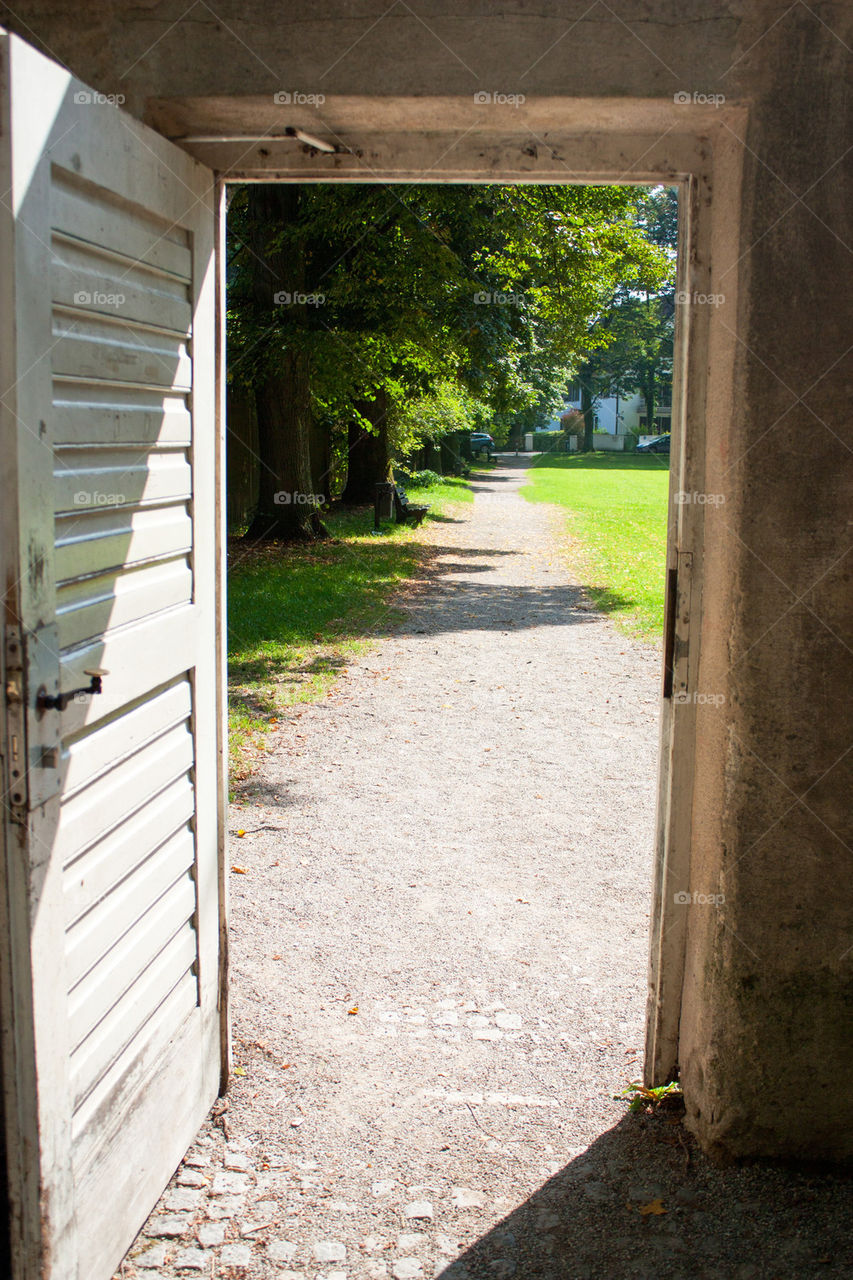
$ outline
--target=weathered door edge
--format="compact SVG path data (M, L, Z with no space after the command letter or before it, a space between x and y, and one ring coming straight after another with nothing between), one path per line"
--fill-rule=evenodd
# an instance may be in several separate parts
M232 1063L230 1021L229 979L230 959L229 936L228 789L227 600L226 373L226 183L218 179L215 202L216 212L215 244L216 266L216 557L217 714L217 749L219 765L217 783L217 812L219 855L220 965L219 1000L220 1032L220 1095L228 1089Z
M43 1147L37 1104L38 1078L33 987L31 920L35 905L31 898L27 813L13 821L9 770L6 709L4 705L2 746L4 761L2 829L4 888L0 919L0 1000L2 1004L2 1064L12 1266L16 1280L30 1280L41 1274L41 1221L49 1215L63 1241L62 1250L73 1249L73 1232L69 1223L69 1168L59 1174L50 1204L41 1201ZM26 324L21 326L18 292L32 275L42 275L45 248L31 232L28 245L17 232L18 207L35 176L27 172L26 128L37 134L45 119L20 122L26 135L21 155L15 158L19 121L13 106L16 86L26 79L28 45L0 29L0 110L3 114L0 141L0 180L4 194L0 215L0 389L0 447L3 459L3 500L0 504L0 568L3 584L3 630L14 627L19 638L26 594L32 615L51 620L52 575L42 571L27 584L19 575L22 536L27 535L30 558L45 566L43 551L19 496L21 471L27 472L30 457L22 447L18 420L43 422L42 405L32 403L28 385L19 371L29 368L20 353L34 345L41 355L50 342L39 342ZM66 1099L53 1099L57 1129L67 1125ZM4 704L8 674L5 641L2 647ZM30 452L38 442L33 433L26 441ZM22 737L19 748L25 762L26 744ZM49 115L50 99L46 89L44 109Z
M674 589L668 599L664 633L672 639L672 668L665 674L661 713L654 881L650 930L650 953L644 1078L647 1085L660 1085L678 1076L683 993L689 933L689 900L692 894L693 799L696 773L697 697L700 692L706 500L707 474L712 448L718 456L725 445L708 431L709 419L730 414L735 342L710 299L725 272L727 303L737 304L737 251L743 152L734 146L734 133L715 138L715 146L682 189L679 213L679 306L674 365L673 464L670 477L667 573Z
M668 506L663 667L660 715L653 888L649 944L649 979L644 1076L647 1085L665 1083L677 1073L680 1012L686 937L686 912L675 912L674 894L688 882L695 712L691 703L682 700L688 689L692 634L698 635L701 592L701 529L685 527L692 521L674 495L685 490L689 458L701 454L702 404L704 393L703 368L691 368L691 348L696 335L689 306L676 309L673 373L672 447ZM686 293L694 289L700 229L697 208L700 183L694 174L679 189L677 290ZM701 509L693 508L692 516L701 522Z

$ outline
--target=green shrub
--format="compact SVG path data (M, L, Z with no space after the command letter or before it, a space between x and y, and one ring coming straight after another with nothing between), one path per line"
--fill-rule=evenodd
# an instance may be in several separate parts
M398 483L416 488L428 489L443 483L443 478L435 471L427 469L416 471L408 471L395 468L395 476Z
M564 433L537 432L533 434L533 449L552 452L561 452L565 451L566 443L566 437Z

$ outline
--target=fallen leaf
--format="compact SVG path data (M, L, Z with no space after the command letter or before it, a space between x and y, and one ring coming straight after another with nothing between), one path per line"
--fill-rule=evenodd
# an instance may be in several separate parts
M249 869L247 867L235 864L231 868L232 872L239 874L247 874Z
M667 1211L664 1207L661 1199L656 1199L646 1204L639 1206L639 1212L642 1216L655 1215L661 1215L666 1213Z
M233 1074L237 1076L245 1076L247 1073L245 1068L241 1066L233 1068Z

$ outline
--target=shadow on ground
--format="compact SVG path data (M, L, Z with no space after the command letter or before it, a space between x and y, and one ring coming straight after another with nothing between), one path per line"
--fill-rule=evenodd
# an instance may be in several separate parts
M677 1120L630 1115L606 1133L452 1263L436 1274L436 1280L635 1280L808 1280L853 1275L853 1245L850 1233L850 1179L765 1165L719 1168L709 1163Z
M599 588L595 589L595 604L591 600L588 588L574 585L530 586L495 585L487 576L481 581L461 580L453 575L479 573L488 574L492 567L487 563L477 564L445 561L436 566L431 589L421 604L417 597L404 600L400 606L408 615L408 620L393 629L396 633L422 630L431 634L472 630L523 630L546 626L569 626L588 623L601 613L630 607L633 601L617 592ZM422 612L424 625L420 626Z

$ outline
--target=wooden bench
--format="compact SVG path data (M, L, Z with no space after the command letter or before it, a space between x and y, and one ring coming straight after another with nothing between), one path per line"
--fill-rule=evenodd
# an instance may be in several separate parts
M395 484L393 496L395 516L397 523L410 523L416 526L421 523L429 510L429 505L414 504L409 501L405 491L399 486Z

